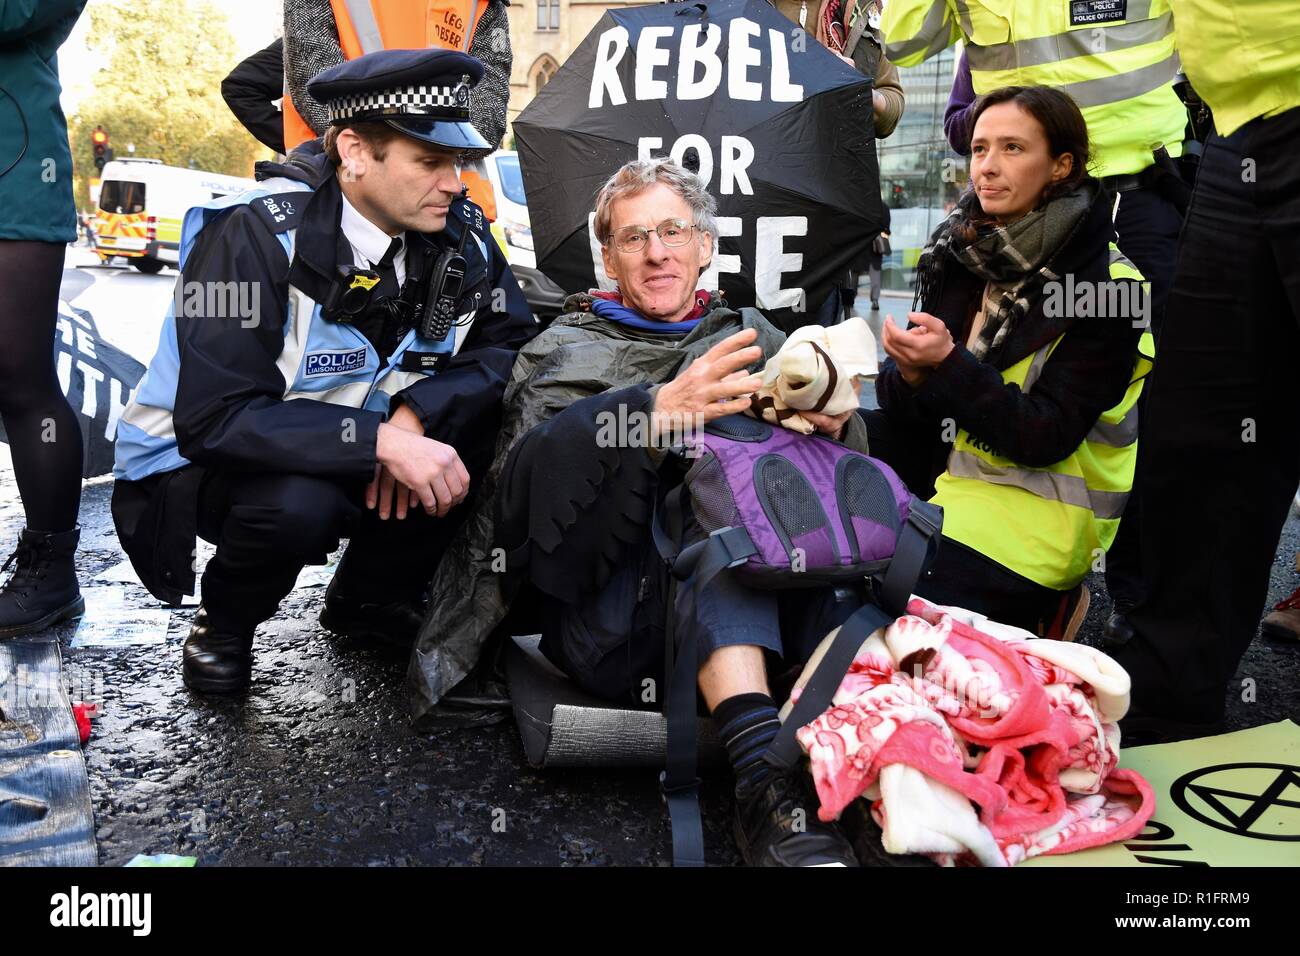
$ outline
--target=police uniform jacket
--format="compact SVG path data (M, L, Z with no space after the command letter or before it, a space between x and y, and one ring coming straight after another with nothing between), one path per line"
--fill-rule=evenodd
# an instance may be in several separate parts
M491 460L502 396L518 348L536 333L536 325L507 263L483 224L474 229L474 207L462 200L453 203L444 232L408 238L408 254L417 243L456 243L465 227L473 230L463 249L468 266L456 312L459 322L442 342L430 343L410 331L388 355L375 331L329 321L319 313L340 265L353 265L351 249L339 226L343 195L325 155L296 152L286 164L258 164L259 190L192 210L187 217L178 290L151 365L119 423L113 511L120 539L146 587L161 600L175 603L194 590L193 554L199 484L207 470L298 473L363 484L374 475L378 427L401 402L417 413L428 436L455 447L474 480ZM192 297L210 289L259 290L255 317L211 315Z

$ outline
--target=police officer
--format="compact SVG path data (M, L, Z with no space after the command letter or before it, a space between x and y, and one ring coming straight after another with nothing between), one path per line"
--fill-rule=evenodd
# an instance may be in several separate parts
M454 50L403 50L366 55L321 73L310 88L332 115L322 148L297 152L283 165L261 164L255 189L190 210L183 225L180 278L156 356L119 423L113 511L120 538L146 587L169 603L194 590L194 533L218 546L202 577L202 603L184 647L183 676L188 687L203 692L238 692L251 682L253 628L273 615L304 565L324 562L343 536L351 540L326 595L321 625L346 635L411 641L423 619L423 589L465 510L461 504L491 458L503 392L518 348L535 333L535 321L478 208L463 199L458 167L462 151L487 147L468 121L469 89L484 73L480 61Z
M1233 677L1257 630L1281 530L1300 477L1300 403L1296 399L1296 357L1300 352L1300 63L1300 7L1291 0L1232 4L1223 0L1173 0L1179 47L1187 77L1212 111L1216 132L1207 138L1184 231L1151 389L1143 438L1148 457L1142 548L1148 595L1131 615L1136 636L1113 656L1132 678L1132 708L1122 725L1125 741L1154 742L1218 732L1225 716L1225 694L1243 693Z

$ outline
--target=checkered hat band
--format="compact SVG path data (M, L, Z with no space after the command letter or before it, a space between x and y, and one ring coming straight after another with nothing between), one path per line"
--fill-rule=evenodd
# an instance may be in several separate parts
M331 121L343 120L362 113L391 111L404 115L425 115L450 118L468 119L468 108L457 104L457 92L461 87L420 86L401 89L346 95L333 99L327 104Z

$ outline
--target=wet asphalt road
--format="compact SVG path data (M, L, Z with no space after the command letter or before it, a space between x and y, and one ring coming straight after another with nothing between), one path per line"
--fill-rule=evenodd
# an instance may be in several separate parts
M670 841L654 774L646 771L534 771L526 766L513 721L484 729L413 732L405 708L405 656L385 647L361 646L324 634L315 623L323 588L296 590L257 636L255 684L247 698L230 700L192 695L179 680L180 651L193 610L173 610L166 641L148 646L65 648L65 676L72 686L104 700L85 754L95 809L100 864L120 865L139 852L195 855L201 864L477 865L667 865ZM1300 647L1259 639L1251 648L1238 675L1258 682L1255 703L1229 697L1231 730L1300 716ZM83 584L122 559L108 512L109 483L87 484L83 496L80 571ZM706 780L705 813L711 860L738 863L730 838L731 802L725 773L713 773ZM1291 557L1300 545L1300 519L1288 521L1273 574L1270 603L1291 592L1298 582ZM1083 639L1094 642L1109 608L1102 581L1093 579L1094 600ZM22 522L11 506L0 515L0 540L12 541ZM11 472L0 474L0 500L14 501ZM141 587L125 584L127 601L154 602Z
M86 750L101 865L121 865L139 852L196 855L200 865L329 864L343 865L608 864L666 865L670 846L653 772L533 771L526 766L513 720L485 729L413 732L406 712L405 655L383 646L362 646L324 633L315 623L324 588L296 590L258 634L254 687L244 699L207 698L189 693L180 680L180 653L193 610L173 610L165 643L120 647L68 647L74 627L63 627L66 682L83 694L103 700ZM122 559L107 508L111 484L97 481L84 488L79 572L83 585ZM737 862L729 841L730 807L725 779L714 778L705 793L710 843L719 862ZM7 509L0 521L0 540L11 541L21 526L20 516ZM159 607L139 585L124 585L126 601ZM0 497L13 494L12 472L0 477Z

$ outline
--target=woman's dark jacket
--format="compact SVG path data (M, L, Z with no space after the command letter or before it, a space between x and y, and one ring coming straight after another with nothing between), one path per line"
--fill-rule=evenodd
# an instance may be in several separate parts
M1101 414L1121 401L1135 368L1137 343L1144 329L1130 317L1078 318L1045 314L1046 295L1036 301L998 349L980 361L965 347L971 320L982 299L986 282L949 256L931 296L921 304L922 310L942 319L954 338L954 349L915 390L905 382L892 358L884 361L876 384L878 400L895 440L901 436L912 459L933 462L931 481L941 473L954 434L948 419L1003 456L1027 467L1045 467L1066 458L1081 444ZM1073 274L1075 289L1085 282L1109 282L1114 233L1107 194L1099 190L1096 200L1057 255L1054 271L1059 275ZM1063 339L1052 353L1029 394L1003 380L1000 373L1065 333Z

